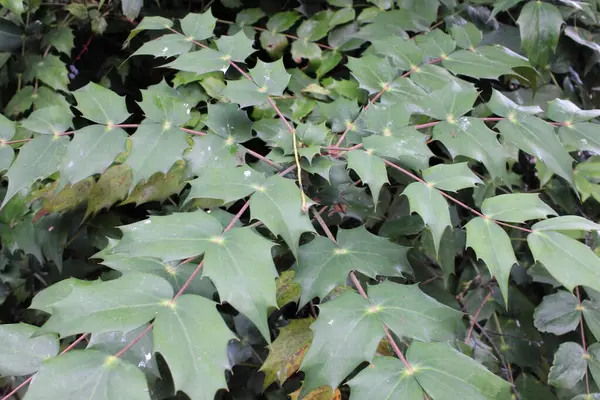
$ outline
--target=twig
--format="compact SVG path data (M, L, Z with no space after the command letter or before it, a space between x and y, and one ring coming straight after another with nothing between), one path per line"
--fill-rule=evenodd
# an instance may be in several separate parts
M472 319L471 324L466 337L465 339L465 343L469 344L468 343L471 339L474 327L477 322L479 316L485 305L489 300L492 296L492 292L490 291L484 299L472 317Z
M584 352L584 357L589 357L587 350L587 346L586 342L584 326L583 313L581 312L580 315L580 321L579 325L581 333L581 337L582 345ZM578 302L578 309L582 312L583 308L579 288L580 287L575 287L575 291ZM585 372L585 376L586 392L589 397L590 394L590 388L588 370L586 367Z

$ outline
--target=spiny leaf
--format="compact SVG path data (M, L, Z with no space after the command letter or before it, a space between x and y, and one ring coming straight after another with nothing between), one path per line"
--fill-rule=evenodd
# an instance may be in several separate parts
M475 252L478 258L484 261L492 274L497 280L501 292L506 304L508 304L508 285L511 269L517 262L510 239L506 232L502 228L492 221L486 218L477 217L468 222L465 227L467 231L467 239L466 246L472 248Z
M504 178L506 175L506 153L502 145L497 141L495 132L491 130L479 119L466 117L458 119L453 125L444 121L435 126L433 132L433 138L442 142L454 159L460 155L466 156L483 163L492 177Z
M242 313L256 325L267 342L271 341L267 319L267 313L268 307L277 307L275 279L278 275L270 253L274 243L265 239L248 227L232 229L221 236L213 238L212 243L206 251L205 260L204 274L213 281L219 293L221 300L229 303Z
M109 125L114 124L119 124L125 121L130 115L127 109L124 97L119 96L112 91L97 84L90 82L85 86L73 92L78 104L77 109L82 112L83 116L88 119L97 123Z
M539 306L535 309L534 316L534 322L535 326L539 331L552 333L556 335L562 335L568 332L575 330L580 322L581 312L577 298L573 294L563 290L560 290L553 294L545 296Z
M181 26L184 34L189 37L198 41L211 37L216 24L216 20L209 11L201 14L197 13L188 13L185 18L180 20Z
M600 153L600 141L598 137L598 124L582 122L566 126L561 126L558 131L560 139L569 151L574 150L585 150L592 151L596 153Z
M384 333L382 324L376 313L370 312L370 303L357 294L352 292L346 292L330 301L319 306L320 310L319 318L311 326L313 333L313 340L306 354L300 369L305 373L305 379L302 387L301 396L316 388L327 385L332 388L336 388L348 374L354 370L361 362L372 360L380 340Z
M423 177L425 181L437 188L450 191L457 191L464 188L473 187L477 184L483 184L480 178L475 175L469 168L467 163L441 164L431 167L423 171Z
M262 104L267 101L267 96L281 96L286 88L290 79L291 75L287 73L284 67L282 59L272 63L268 63L258 60L256 66L250 70L249 74L253 81L251 82L245 79L234 81L229 81L227 86L222 95L227 97L232 101L239 104L243 107Z
M132 29L128 37L125 42L124 47L127 47L130 41L140 32L146 30L162 30L173 26L173 22L166 18L158 16L147 16L136 26Z
M26 400L39 400L51 398L63 399L76 398L94 400L104 400L108 399L121 400L151 400L144 375L138 367L116 358L98 350L74 350L60 357L52 358L45 362L28 389L26 396Z
M286 179L276 175L269 178L262 187L257 188L250 201L250 207L252 218L257 219L264 223L275 235L280 235L289 247L293 254L297 256L300 236L305 232L315 232L307 214L301 210L301 202L299 189L292 180Z
M131 56L142 55L150 55L156 58L161 57L168 58L189 52L193 48L193 43L184 36L177 34L167 34L153 40L146 42L137 50Z
M419 214L426 225L430 228L433 235L435 252L438 253L441 239L445 229L451 224L449 209L447 202L437 189L433 187L420 182L414 182L407 186L402 194L408 198L410 205L410 209L411 213L415 212Z
M59 349L59 343L56 335L47 335L32 337L39 329L38 327L23 323L16 324L6 324L0 325L0 374L3 376L21 376L31 374L37 372L44 360L56 356Z
M554 360L548 376L548 384L560 388L570 388L576 385L583 377L587 369L588 363L584 350L579 344L572 342L565 342L560 345L554 356Z
M21 121L22 126L34 132L44 134L58 134L67 131L72 125L72 116L69 110L65 110L62 106L52 106L50 107L42 108L34 111L26 120Z
M549 170L562 177L573 185L573 175L572 164L573 160L561 144L552 125L536 117L529 116L517 119L507 120L500 121L497 126L504 138L513 143L522 150L537 157L542 160Z
M471 358L455 350L448 343L425 343L413 341L408 350L406 356L408 363L416 369L414 375L420 385L433 400L462 400L466 399L481 400L502 400L510 398L511 394L510 384L492 373L479 363Z
M298 261L294 269L296 273L294 280L301 285L302 291L300 306L304 305L314 297L318 296L322 299L335 287L344 284L350 271L356 270L372 278L379 276L402 276L406 273L412 274L412 270L407 259L408 248L395 244L384 238L374 235L367 231L365 226L352 229L339 229L337 237L337 244L322 236L318 236L306 245L300 246L298 256Z
M521 42L521 46L526 52L530 60L536 65L545 66L549 61L550 56L554 53L557 45L563 20L562 16L559 10L552 4L540 1L533 1L526 4L521 11L517 23L520 29Z
M425 114L438 119L447 121L451 124L455 124L457 119L471 110L478 95L477 90L470 84L456 81L452 81L445 86L437 90L432 91L430 95L431 102L424 112Z
M95 174L102 174L114 161L119 154L126 151L126 141L128 136L126 132L119 128L110 128L100 125L91 125L75 132L73 140L68 145L66 153L61 163L59 170L61 174L61 185L73 184Z
M191 189L186 202L194 198L207 198L223 200L226 203L243 198L254 192L256 188L261 186L265 183L265 178L264 174L254 171L247 167L241 167L239 168L220 168L204 169L202 175L197 179L190 181Z
M173 61L164 66L183 71L192 72L196 74L206 74L206 73L219 71L226 72L229 64L226 54L209 48L203 48L203 49L183 54Z
M458 46L467 49L473 49L478 46L482 39L482 34L480 30L472 23L469 22L464 25L455 25L450 27L450 31L453 38Z
M422 292L417 285L402 285L386 281L378 285L369 286L369 301L371 305L367 313L374 313L398 336L429 342L434 341L443 341L452 340L463 329L462 318L462 313L440 303Z
M425 136L412 127L405 127L392 131L391 136L383 135L385 136L374 135L364 138L363 142L365 150L370 151L379 156L398 161L401 165L405 165L413 169L418 170L425 169L429 164L429 159L434 155L427 146Z
M99 333L114 331L127 331L136 328L154 318L161 307L161 302L170 300L173 294L171 285L163 279L153 275L138 273L130 273L118 279L87 286L73 286L71 292L65 297L51 305L51 317L40 329L40 333L56 332L62 337L84 332Z
M353 75L359 83L361 88L367 90L370 94L379 92L387 87L393 80L396 76L397 72L396 68L392 67L387 59L372 55L366 55L359 58L349 57L347 65Z
M132 175L130 167L126 165L116 165L107 169L101 176L92 189L89 196L86 212L86 217L95 214L104 208L110 207L118 201L127 197L130 188L132 184Z
M159 84L151 86L147 89L141 90L142 94L142 101L138 103L142 109L145 115L147 120L158 123L163 124L164 128L167 129L174 125L177 126L183 125L190 117L191 107L195 104L189 104L175 89L169 86L164 79Z
M330 103L318 103L318 108L319 110L329 123L333 132L342 132L346 130L349 124L352 124L359 114L359 110L356 100L345 99L342 95ZM353 129L350 130L352 133Z
M254 41L250 39L241 31L236 34L229 36L222 36L215 41L220 52L224 54L226 59L238 62L244 62L247 57L256 51L252 46Z
M431 59L439 58L444 59L456 49L456 43L451 36L445 33L441 29L437 28L425 35L419 35L415 37L415 42L422 50L425 57Z
M67 56L70 56L71 51L74 46L74 36L72 30L68 27L64 26L50 32L43 37L42 44L44 46L52 46L60 52L67 54Z
M538 231L558 231L581 230L587 231L590 230L600 230L600 224L595 223L584 218L577 216L568 215L566 216L559 216L543 221L538 222L532 226L532 229Z
M488 217L494 219L507 222L513 222L522 223L528 220L535 219L544 219L549 215L558 215L553 209L542 201L537 194L517 193L519 194L505 194L492 197L485 199L481 207L482 212Z
M600 110L596 109L592 110L583 110L569 100L563 100L558 98L549 102L546 114L548 118L554 121L571 124L577 122L585 122L600 116Z
M231 141L244 142L253 138L251 133L252 123L244 111L234 104L208 104L208 118L205 123L211 130L224 139Z
M64 136L43 135L34 139L23 146L20 150L19 155L6 174L9 180L9 184L2 204L0 210L4 207L10 199L23 189L29 189L32 184L38 180L45 178L57 171L63 156L67 150L68 138Z
M409 124L410 120L410 114L404 105L400 103L388 106L374 105L370 107L363 113L362 117L364 121L364 129L372 133L387 136L401 136L398 131L403 131L403 128Z
M133 186L141 181L145 181L156 172L161 172L165 174L169 171L175 162L183 159L183 152L189 146L186 133L177 128L173 128L151 123L145 123L140 125L134 134L130 137L132 150L125 163L131 168L133 175L132 180ZM130 192L134 189L131 186Z
M348 161L348 167L354 170L359 176L364 183L368 185L372 195L375 208L377 208L378 201L380 192L382 187L385 183L389 183L385 165L382 159L370 152L359 150L354 150L347 153Z
M551 231L545 231L543 232L533 232L527 236L527 241L536 261L540 261L555 279L571 291L577 286L583 285L596 290L600 290L600 260L596 254L586 245L560 233ZM564 265L569 265L569 269L565 269Z
M66 66L60 59L60 58L52 54L48 54L48 55L35 64L33 71L34 76L53 89L68 92L68 75Z
M231 368L227 356L227 343L235 337L227 327L216 308L216 303L195 295L183 295L175 301L164 306L157 316L153 332L155 351L159 352L166 360L173 378L175 390L181 390L191 398L206 400L212 400L217 390L227 387L224 370Z
M5 115L0 114L0 139L3 140L9 140L15 135L16 131L16 123L10 120L4 116Z
M148 219L120 227L123 232L123 237L116 246L108 251L107 256L124 254L130 257L156 257L164 261L171 261L199 255L205 252L212 238L216 237L221 233L222 227L220 222L209 214L201 210L188 213L176 213L166 216L150 216Z
M286 11L277 13L268 19L266 27L269 31L276 32L283 32L290 28L302 15L295 11Z
M269 387L272 383L276 381L281 385L288 378L297 372L304 358L304 356L312 340L313 334L309 327L314 322L313 318L291 319L289 324L281 328L277 337L269 346L269 352L268 356L259 370L265 372L265 377L263 385L263 389Z
M238 146L225 140L218 136L212 135L196 136L192 138L193 146L185 152L184 157L190 172L195 175L201 175L205 169L216 168L232 168L244 162L243 158L239 156Z
M421 64L423 57L421 49L417 46L413 40L408 39L396 36L391 36L384 39L376 40L372 42L374 51L378 54L386 56L390 58L395 67L402 70L407 70L416 69Z
M535 115L544 111L539 106L535 105L528 106L520 105L516 103L497 90L493 89L491 98L487 105L488 108L495 114L500 116L514 118Z
M400 398L404 400L420 400L424 398L424 393L422 389L415 378L414 374L408 372L402 362L396 358L390 357L375 357L374 361L347 383L350 386L352 399L362 400L385 399Z

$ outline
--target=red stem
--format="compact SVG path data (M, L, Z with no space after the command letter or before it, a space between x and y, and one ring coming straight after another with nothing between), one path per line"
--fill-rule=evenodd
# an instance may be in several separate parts
M470 341L475 324L478 322L477 320L486 303L487 303L492 296L491 290L483 300L478 308L472 317L472 319L469 330L466 337L465 342L466 344Z

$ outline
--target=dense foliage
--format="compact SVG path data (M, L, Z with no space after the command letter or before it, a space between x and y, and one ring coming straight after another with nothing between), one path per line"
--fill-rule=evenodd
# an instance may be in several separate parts
M0 236L0 396L7 399L288 399L398 399L409 400L600 399L600 224L600 134L597 86L600 75L600 1L444 0L199 1L135 0L84 2L0 0Z

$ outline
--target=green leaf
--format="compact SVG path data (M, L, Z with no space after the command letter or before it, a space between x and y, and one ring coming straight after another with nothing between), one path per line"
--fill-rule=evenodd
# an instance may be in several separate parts
M427 146L425 136L411 126L392 131L392 136L382 136L374 135L364 138L363 142L365 150L370 151L376 155L398 161L401 164L416 170L424 169L428 167L430 158L434 155Z
M237 145L229 142L216 135L207 135L203 136L196 136L192 138L194 145L184 153L184 157L191 173L195 175L201 175L205 169L216 168L232 168L243 163L243 158L239 157Z
M565 342L560 345L554 356L554 360L548 376L548 384L560 388L570 388L576 385L583 377L587 369L588 362L584 350L579 344L572 342Z
M67 69L65 64L56 55L49 54L38 62L33 68L34 75L41 81L55 90L60 90L65 92L69 92L67 86L69 82Z
M47 335L32 337L39 329L38 327L23 323L16 324L6 324L0 325L0 375L5 376L19 376L28 375L37 372L44 360L56 356L59 350L59 343L57 337L53 335Z
M359 58L349 57L347 65L353 75L359 83L360 87L366 90L371 94L379 92L389 86L396 76L398 70L391 66L387 58L383 58L370 54Z
M371 152L360 150L354 150L347 153L348 161L348 167L354 170L359 176L364 184L368 185L372 195L374 204L376 210L380 192L382 187L385 183L389 183L387 175L386 167L382 159Z
M82 332L99 333L114 331L128 331L138 327L154 318L161 307L161 302L170 300L173 294L171 285L163 279L153 275L138 273L131 273L114 280L86 286L74 286L69 294L51 305L51 317L40 329L39 333L47 333L54 332L59 334L61 338Z
M449 84L439 89L432 91L430 95L430 102L423 113L437 119L444 120L451 124L461 124L457 119L471 110L478 95L477 91L473 85L452 80Z
M205 261L204 274L213 281L219 293L221 301L227 302L241 312L256 325L267 342L270 342L270 335L267 320L267 313L268 307L277 307L275 279L278 275L270 253L274 243L261 237L250 228L235 228L214 239L205 254Z
M112 91L97 84L90 82L85 86L73 92L73 94L78 104L77 109L82 113L84 117L96 123L109 125L122 123L131 115L127 110L125 98L118 95Z
M444 59L455 50L456 43L451 36L445 33L440 29L435 29L426 35L416 35L415 40L416 44L421 48L425 57L431 59L439 58Z
M587 123L577 123L567 126L561 126L558 131L561 140L568 150L588 150L600 154L600 141L598 137L598 124L592 123Z
M349 124L352 124L359 114L359 109L356 100L345 99L342 95L330 103L326 103L322 102L318 103L318 109L329 123L333 132L342 132L346 130Z
M259 60L254 68L250 70L249 76L254 80L251 82L243 78L235 81L228 81L228 84L223 93L227 98L243 107L259 105L267 101L267 96L281 96L288 85L291 75L287 73L284 67L282 58L272 63L265 63Z
M248 56L256 51L253 47L253 40L250 39L241 31L236 34L229 36L222 36L218 39L215 42L220 52L224 55L226 59L243 63Z
M188 213L176 213L166 216L150 216L148 219L120 227L123 232L123 237L115 247L109 250L108 255L118 255L123 254L132 257L155 257L165 261L179 260L204 253L212 239L219 236L222 230L221 223L209 214L201 210Z
M264 223L270 231L276 235L280 235L289 247L293 254L297 257L300 236L306 232L315 232L313 227L307 214L302 211L301 206L300 190L296 185L294 181L276 175L267 179L264 185L256 189L250 200L250 207L252 219L257 219Z
M21 125L25 128L36 133L54 135L67 131L72 125L72 117L70 111L66 110L61 106L53 106L51 107L43 108L36 110L25 120L21 121Z
M204 169L202 175L198 178L189 182L192 186L186 202L194 198L206 198L223 200L225 204L245 197L252 193L265 182L265 178L264 174L254 171L247 167L241 167L239 168L218 168Z
M45 362L28 389L26 396L27 400L39 400L51 398L62 399L74 398L94 400L104 400L108 399L121 400L150 400L149 392L144 374L138 367L97 350L73 350L67 354L53 358Z
M218 71L226 72L229 66L229 62L225 54L209 48L203 48L203 49L186 53L180 56L175 60L165 65L165 67L168 67L182 71L192 72L199 75Z
M397 36L391 36L384 39L374 40L372 43L375 53L389 57L396 68L403 70L414 70L420 65L423 59L423 55L421 49L415 44L414 40L407 39Z
M208 104L208 118L205 123L211 130L224 139L229 140L234 140L237 142L245 142L252 139L252 122L244 111L234 104Z
M8 169L11 165L14 159L14 150L8 145L7 145L0 143L0 172L3 172Z
M168 303L157 315L153 332L155 350L161 354L167 363L174 382L175 390L185 392L190 398L206 400L212 400L217 390L227 387L224 370L231 368L227 356L227 343L235 337L227 327L216 308L216 303L195 295L183 295L172 303Z
M213 35L213 31L216 25L216 19L212 16L211 12L206 12L201 14L197 13L188 13L185 18L181 19L180 21L183 32L186 36L198 41L206 39Z
M475 252L478 258L483 260L497 281L506 304L508 304L508 285L511 269L517 262L510 239L506 232L502 228L492 221L485 218L477 217L468 222L465 227L467 231L467 239L466 246L472 248Z
M118 201L127 197L130 188L132 184L132 175L130 167L126 165L116 165L107 169L100 177L90 192L86 213L86 217L95 214L104 208L109 208Z
M144 55L150 55L156 58L161 57L167 58L187 53L193 48L193 43L187 38L179 34L167 34L153 40L146 42L137 50L131 56Z
M10 120L4 116L5 115L0 114L0 140L9 140L15 135L16 131L16 123Z
M263 389L269 387L272 383L276 381L281 385L288 378L298 371L302 362L304 355L312 340L313 334L309 327L314 322L313 318L291 319L289 324L279 329L279 333L275 340L269 346L269 352L268 356L260 369L265 375Z
M536 261L541 262L551 275L571 292L577 286L583 285L596 290L600 290L600 260L588 246L560 233L551 231L535 232L528 235L527 241ZM569 269L564 267L569 264Z
M526 116L533 115L543 112L543 110L539 106L535 105L528 106L520 105L516 103L497 90L493 89L491 98L487 105L488 108L495 114L504 117L514 118L518 116Z
M388 106L376 104L368 108L361 116L364 121L364 129L369 132L386 136L400 136L398 131L402 131L410 122L410 114L403 104L396 104Z
M570 101L556 98L548 103L548 107L546 113L547 117L553 121L571 124L575 122L585 122L600 116L600 110L596 109L592 110L583 110Z
M595 223L579 216L568 215L566 216L559 216L543 221L538 222L532 226L532 229L536 231L558 231L581 230L587 231L592 230L600 230L600 224Z
M12 51L17 49L21 46L22 42L22 29L12 22L5 18L1 18L0 21L0 51L4 52L7 51Z
M537 329L542 332L549 332L558 335L562 335L576 329L580 321L581 315L581 310L579 310L579 303L577 299L573 294L563 290L560 290L553 294L545 296L539 306L535 308L534 317L534 324Z
M419 289L418 284L410 285L402 285L386 281L378 285L369 286L369 301L371 305L368 312L377 314L381 319L396 335L421 341L444 341L451 340L456 337L457 333L463 330L462 313L442 304L425 294Z
M143 17L143 20L131 30L125 42L124 47L127 47L130 41L140 32L146 30L163 30L169 28L173 26L173 22L166 18L158 16ZM82 19L87 17L87 11Z
M295 11L288 11L284 12L280 12L270 17L265 27L270 31L277 33L286 31L287 30L294 25L297 20L301 18L301 14Z
M69 57L74 45L74 36L72 30L68 27L59 27L59 28L48 33L43 37L42 44L44 46L52 46L58 50L59 52L64 53Z
M73 184L95 174L102 174L114 161L119 154L126 151L126 143L128 135L125 131L119 128L110 128L100 125L90 125L75 132L73 140L68 144L66 153L62 160L59 170L61 174L61 185Z
M284 34L274 33L268 31L264 31L260 33L259 40L262 48L273 58L277 58L283 56L284 50L288 47L289 43L287 38Z
M495 17L499 12L507 10L512 7L522 2L524 0L496 0L498 1L494 1L494 7L491 14L490 19Z
M134 186L139 182L144 182L156 172L161 172L165 174L169 171L175 162L183 159L184 150L189 146L187 139L187 135L179 129L162 126L158 124L148 123L140 125L136 131L130 138L132 150L125 163L131 168L133 175L132 182ZM132 186L130 192L134 189Z
M15 116L29 110L34 100L34 90L33 86L26 86L21 88L21 90L17 91L8 103L5 108L5 112L7 116Z
M500 121L497 126L503 137L508 141L513 143L522 150L537 157L542 160L549 170L565 179L572 184L574 180L572 166L573 160L558 139L553 126L546 122L536 117L531 116L518 119Z
M375 357L374 361L366 368L357 374L354 378L347 382L351 389L351 393L352 399L361 400L386 399L396 398L406 400L420 400L424 398L424 393L413 374L409 373L403 363L396 358L390 357Z
M24 145L20 150L19 155L16 160L8 170L6 176L9 180L8 188L0 209L4 207L10 199L23 189L29 189L33 183L40 179L44 179L58 170L62 158L67 150L68 138L64 136L43 135L32 140Z
M193 105L189 104L180 94L163 80L159 84L151 86L147 89L141 90L142 94L142 101L138 103L142 109L147 120L163 124L164 128L167 129L174 125L178 126L183 124L189 120L191 109Z
M468 166L468 163L464 162L465 163L445 164L439 164L423 171L423 177L425 181L437 188L444 190L456 192L457 191L464 188L473 187L478 184L483 184L480 178L473 173Z
M313 340L306 354L300 369L305 373L305 378L302 388L301 396L316 388L327 385L335 389L348 374L354 370L361 362L372 360L380 340L384 333L383 327L377 313L370 311L370 303L355 292L346 292L334 299L319 306L320 310L319 318L311 326L313 333Z
M551 54L553 54L557 46L560 34L561 27L563 23L563 18L559 10L552 4L540 1L529 1L522 9L517 22L520 28L521 44L531 62L536 65L545 66L549 61Z
M481 207L482 212L488 217L497 220L508 222L513 222L522 223L528 220L535 219L545 219L549 215L558 215L553 209L542 201L537 194L517 193L519 194L505 194L492 197L485 199Z
M446 227L451 226L449 207L446 201L439 191L433 187L420 182L413 182L406 187L402 194L408 198L410 205L410 212L419 214L425 223L430 229L433 236L435 253L439 253L440 244L442 236Z
M443 60L442 65L454 74L460 75L464 75L476 78L495 79L503 75L517 75L513 69L513 65L502 61L488 58L485 54L477 49L472 50L462 50L453 53Z
M314 43L310 42L306 39L301 39L293 42L291 48L291 54L293 59L297 62L299 62L303 59L310 59L308 60L316 59L320 59L322 55L322 52L320 47Z
M299 284L293 281L295 274L295 270L287 270L282 272L276 280L276 294L277 304L279 308L280 308L292 302L297 303L300 298L301 292L301 288Z
M379 276L395 276L402 277L405 273L412 274L412 270L407 259L408 248L393 243L385 238L373 235L362 226L354 229L339 229L337 237L337 244L322 236L317 236L310 242L300 247L296 266L293 268L296 272L294 280L301 285L302 290L300 306L304 305L314 297L324 298L331 290L340 285L344 284L350 271L358 271L372 278Z
M424 343L413 340L406 354L407 362L416 368L414 375L420 385L433 400L462 400L466 399L481 400L501 400L510 398L511 394L510 384L486 369L483 365L454 349L448 343Z
M450 32L457 45L458 46L465 49L475 49L480 43L482 39L482 32L472 23L468 22L463 25L454 25L450 28Z

